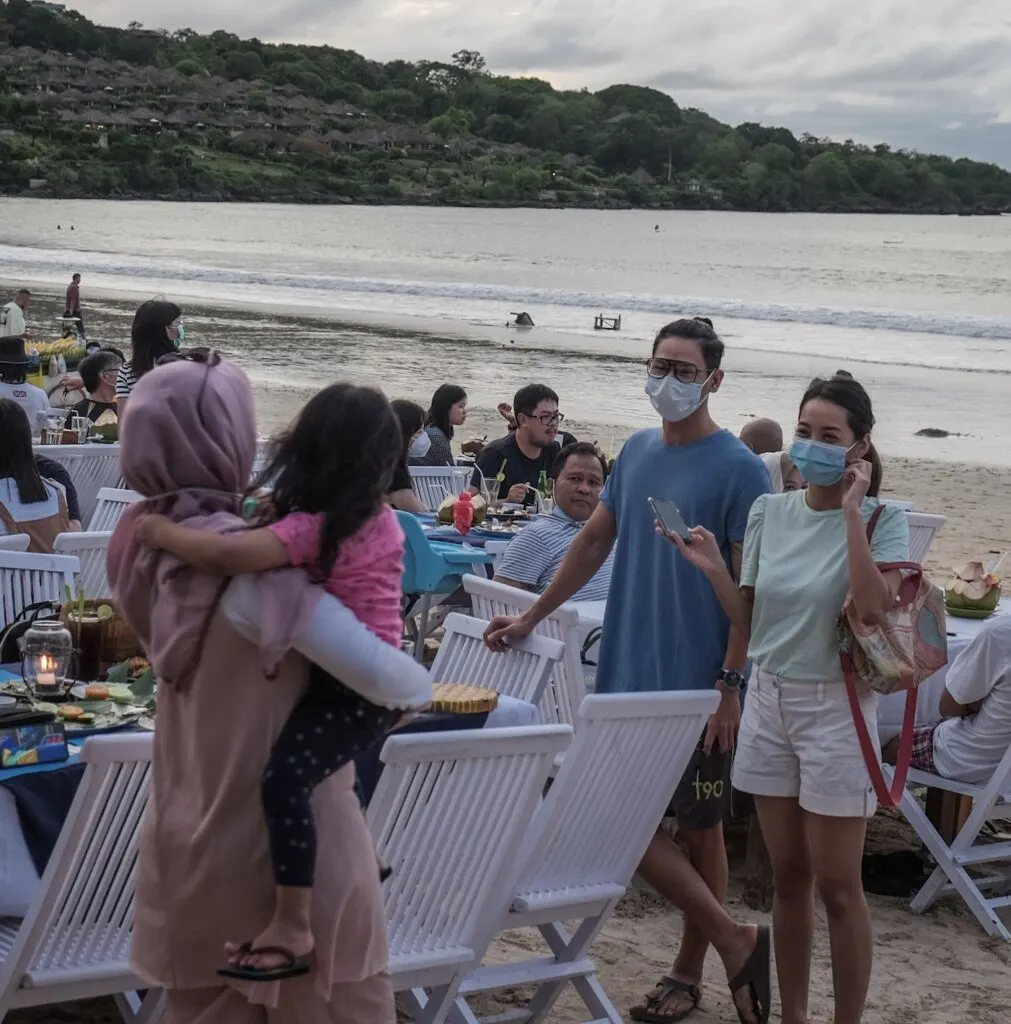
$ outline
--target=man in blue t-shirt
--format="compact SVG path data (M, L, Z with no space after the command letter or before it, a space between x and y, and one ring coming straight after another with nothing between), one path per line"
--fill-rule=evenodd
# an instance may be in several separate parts
M684 939L671 971L630 1015L637 1020L683 1019L698 1004L706 950L712 944L723 960L742 1021L766 1020L770 965L768 931L734 923L722 906L729 874L721 824L729 803L731 755L740 719L740 692L746 660L747 640L732 630L709 582L658 534L648 498L672 500L689 526L701 525L716 535L729 565L737 572L750 509L756 497L770 490L769 476L761 460L711 418L708 399L721 388L724 346L708 320L678 320L659 331L646 369L645 390L663 425L638 432L625 443L592 518L576 538L549 588L521 618L495 618L485 634L490 647L501 650L512 639L523 637L587 583L614 549L614 559L597 676L597 693L717 689L723 694L670 805L685 849L660 832L651 843L638 871L647 881L685 913Z

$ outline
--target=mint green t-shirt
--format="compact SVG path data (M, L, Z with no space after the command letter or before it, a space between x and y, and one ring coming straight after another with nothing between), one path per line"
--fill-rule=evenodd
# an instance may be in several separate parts
M813 511L807 504L805 490L758 497L751 509L743 551L741 586L754 588L755 596L749 656L763 671L795 681L842 681L836 624L849 589L846 531L843 510ZM872 556L877 564L908 561L909 527L904 510L887 505L876 523L871 545ZM867 523L879 502L866 498L862 510Z

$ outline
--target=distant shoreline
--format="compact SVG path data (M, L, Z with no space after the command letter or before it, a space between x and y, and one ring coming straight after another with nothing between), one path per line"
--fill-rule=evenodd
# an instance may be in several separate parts
M512 210L589 210L601 212L641 211L663 213L674 212L745 213L780 216L817 214L875 216L1003 217L1011 214L993 210L955 211L948 207L908 209L904 207L872 208L825 206L785 210L772 210L746 206L715 205L702 202L691 204L656 203L635 204L618 200L579 202L462 199L451 201L413 197L398 199L384 196L353 198L311 193L296 193L263 197L201 193L137 193L110 195L58 192L42 189L30 189L18 192L0 193L0 199L26 199L52 201L163 202L222 204L395 207Z

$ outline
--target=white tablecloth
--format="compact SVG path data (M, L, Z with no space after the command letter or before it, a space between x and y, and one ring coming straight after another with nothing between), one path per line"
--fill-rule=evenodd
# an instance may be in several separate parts
M940 718L939 705L944 688L948 665L920 685L917 698L916 725L921 726L935 722ZM880 743L884 745L900 733L906 697L905 692L878 698L878 726ZM949 616L947 622L949 658L949 665L982 630L987 620L967 619ZM1011 602L1003 601L994 615L1011 614Z
M496 709L488 714L484 728L499 728L535 725L540 724L540 716L537 708L534 704L505 696L500 696Z

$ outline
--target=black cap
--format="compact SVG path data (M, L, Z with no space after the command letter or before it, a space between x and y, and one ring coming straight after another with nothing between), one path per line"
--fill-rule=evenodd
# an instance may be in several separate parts
M28 363L25 352L24 338L0 338L0 365L11 366L24 366Z

